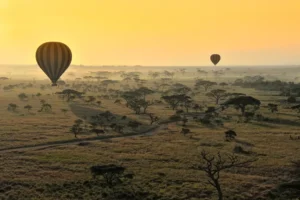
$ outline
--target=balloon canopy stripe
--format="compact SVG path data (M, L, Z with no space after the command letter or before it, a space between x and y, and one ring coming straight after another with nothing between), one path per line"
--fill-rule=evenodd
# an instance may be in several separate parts
M58 42L49 42L42 44L37 50L36 54L36 58L37 62L40 67L50 79L54 85L57 81L60 77L66 70L69 66L72 60L72 54L70 49L65 44Z
M53 52L54 54L53 61L53 66L59 66L59 61L58 52L58 48L59 48L57 44L55 42L53 45L54 50L53 48ZM54 74L58 74L58 69L56 68L54 68Z

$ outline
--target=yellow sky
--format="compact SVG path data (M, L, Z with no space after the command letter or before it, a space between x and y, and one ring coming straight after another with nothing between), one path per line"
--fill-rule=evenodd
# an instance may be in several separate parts
M300 64L300 0L179 0L0 0L0 63L9 64L35 64L35 51L40 44L47 41L62 41L71 48L73 55L73 64L95 65L99 64L152 65L210 65L209 56L213 53L220 53L222 57L220 64L224 65L281 64Z

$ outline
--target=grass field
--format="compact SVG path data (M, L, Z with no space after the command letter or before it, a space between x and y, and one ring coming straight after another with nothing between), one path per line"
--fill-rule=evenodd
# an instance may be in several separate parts
M256 112L271 120L267 121L260 121L252 120L247 123L237 123L241 112L230 107L219 114L222 116L231 116L231 120L223 120L224 126L207 126L195 121L188 121L186 127L192 131L186 136L180 133L182 126L181 122L158 123L150 126L148 115L137 115L125 105L125 100L120 104L115 104L113 99L101 99L101 106L92 105L77 99L69 103L59 98L54 93L66 88L56 88L41 90L37 87L24 89L18 88L8 91L0 90L0 173L0 199L131 199L124 196L103 197L103 192L108 190L92 178L89 168L94 165L116 164L126 167L126 171L133 172L135 176L127 188L115 188L115 194L119 189L123 195L135 192L139 199L162 199L183 200L218 199L216 189L206 183L208 179L204 172L194 169L201 161L200 153L204 149L213 154L219 153L233 153L236 146L240 146L249 153L238 153L241 159L257 158L250 168L232 168L221 173L220 181L224 195L224 199L236 200L265 199L277 199L269 194L277 185L295 179L291 162L300 159L300 140L291 140L290 136L297 138L300 134L299 130L300 124L298 113L281 104L287 97L278 96L278 92L270 92L241 88L237 86L227 86L223 88L228 92L241 92L260 100L261 104L260 109ZM127 115L127 121L136 120L143 124L136 130L125 128L123 135L131 135L150 132L151 134L133 137L124 137L110 129L104 135L98 136L92 133L83 133L78 135L78 139L70 132L70 128L76 119L88 117L96 113L109 110L117 118ZM149 106L148 112L153 113L165 122L175 112L164 103ZM202 92L192 98L197 103L203 103L208 106L216 104ZM225 141L224 132L232 128L237 134L236 139L230 142ZM41 99L52 105L52 111L48 113L38 112L41 106ZM175 79L174 83L179 82L193 88L194 80L188 75L183 79ZM267 108L268 103L279 103L279 112L271 113ZM10 103L14 103L19 106L15 112L8 111L6 106ZM23 92L29 95L28 101L21 101L17 95ZM24 81L11 79L0 85L16 84ZM148 99L160 99L160 93L148 95ZM32 105L32 110L28 111L22 107L28 104ZM43 94L39 97L30 97L38 92ZM93 92L87 92L86 95L97 95ZM68 109L68 113L61 112L63 108ZM146 86L151 87L149 80ZM121 89L118 84L114 88ZM228 74L227 82L231 80ZM80 145L83 141L85 145Z

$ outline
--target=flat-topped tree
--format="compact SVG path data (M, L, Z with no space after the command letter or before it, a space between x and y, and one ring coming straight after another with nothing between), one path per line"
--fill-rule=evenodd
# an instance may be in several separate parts
M244 115L245 117L245 112L246 106L250 105L255 106L260 106L261 102L258 100L250 96L240 96L230 99L220 105L227 106L232 105L240 109L243 117Z
M24 93L20 93L18 96L21 101L25 101L28 100L28 96Z
M153 79L155 79L160 76L160 73L158 72L151 72L151 71L147 74Z
M205 71L201 69L197 69L197 73L200 75L204 75L207 76L208 72Z
M86 100L84 100L88 103L92 103L96 101L96 98L93 96L88 96Z
M128 83L128 82L132 80L133 79L129 77L125 77L122 81L124 81Z
M7 109L10 111L11 111L15 112L18 107L16 104L12 103L9 104Z
M176 94L186 94L191 91L191 88L190 88L185 85L180 83L175 83L177 84L173 84L170 89L169 92L172 92Z
M61 92L57 92L55 93L63 96L63 99L65 99L66 97L67 101L68 102L76 97L81 98L83 93L72 89L66 89Z
M157 84L159 90L160 88L163 92L165 89L165 88L170 86L170 85L166 83L162 83L164 84L159 85Z
M174 72L170 72L166 70L163 72L164 76L169 77L173 79L173 78L175 74Z
M197 112L202 111L204 108L204 106L200 105L196 103L196 104L193 105L193 109Z
M129 106L129 102L134 99L135 99L138 94L134 91L127 91L122 94L121 95L122 98L126 101L126 105L127 107Z
M164 96L160 97L169 104L172 108L174 110L181 104L179 103L183 103L188 100L192 98L188 96L183 94L179 94L181 95L176 95Z
M212 90L205 95L212 99L214 99L216 104L218 104L220 103L218 102L227 96L226 90L218 89L216 89Z
M223 87L228 86L228 83L222 82L218 84Z
M31 105L28 105L24 106L24 109L27 109L28 113L32 108L32 106Z
M205 80L199 79L201 80L197 80L195 84L195 87L196 89L200 87L203 87L206 92L210 87L211 87L215 85L217 85L217 83L215 82Z
M65 113L64 114L65 116L68 111L68 109L61 109L61 112Z
M37 112L44 112L42 111L47 112L48 112L52 111L52 107L51 104L45 103L44 102L41 106L41 109Z
M111 188L118 184L123 182L122 179L129 176L124 175L124 171L127 169L125 167L119 166L112 164L108 164L110 165L100 165L92 166L90 169L92 175L94 179L98 176L102 176L107 186L111 187ZM132 177L133 179L133 174L130 174Z
M140 94L141 98L145 100L147 95L155 93L154 91L146 87L142 87L134 91L135 93Z

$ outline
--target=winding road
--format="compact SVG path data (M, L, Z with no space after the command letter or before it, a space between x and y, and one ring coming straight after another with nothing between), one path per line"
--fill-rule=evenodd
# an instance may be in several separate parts
M38 144L27 145L16 147L12 147L4 148L0 149L0 153L10 152L17 151L37 150L41 150L55 147L68 145L85 142L94 141L98 141L110 139L119 138L125 138L143 136L150 136L164 129L168 126L166 122L156 126L157 127L152 127L146 131L139 133L135 133L117 136L110 136L96 137L81 139L73 139L69 140L57 141L50 142Z

